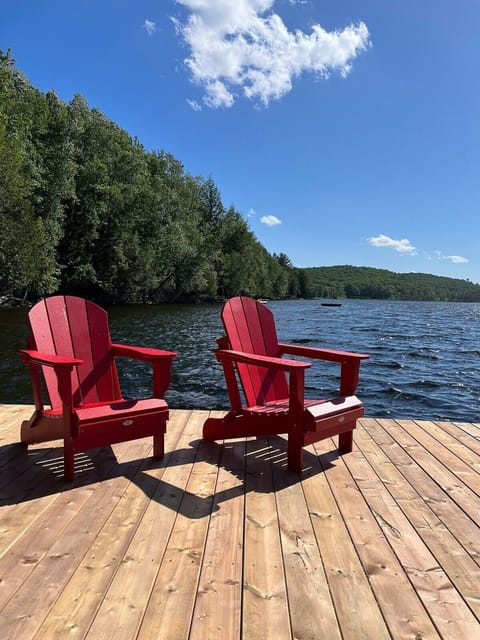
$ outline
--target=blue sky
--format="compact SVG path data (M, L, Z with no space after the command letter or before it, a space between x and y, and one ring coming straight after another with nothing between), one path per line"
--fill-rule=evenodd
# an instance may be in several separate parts
M232 204L246 217L253 232L270 252L285 252L297 267L344 264L438 274L480 282L479 238L480 234L480 3L475 0L227 0L3 0L0 15L0 50L11 48L19 69L41 90L53 89L67 103L77 92L143 143L147 149L170 151L192 175L213 176L226 206Z

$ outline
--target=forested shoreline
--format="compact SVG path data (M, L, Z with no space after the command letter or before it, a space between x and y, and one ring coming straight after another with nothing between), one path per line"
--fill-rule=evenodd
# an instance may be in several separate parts
M0 299L28 302L55 292L75 293L109 303L177 302L223 299L238 294L270 298L305 296L302 271L293 267L285 254L271 255L258 241L242 215L233 206L225 207L213 178L190 175L179 160L166 151L148 151L135 139L77 94L67 105L51 91L44 93L34 88L17 68L9 50L6 54L0 51Z
M339 298L357 298L391 300L434 301L453 302L480 302L480 285L464 280L422 273L397 273L382 269L367 267L356 267L348 265L343 266L317 267L306 269L306 276L308 280L311 294L316 297Z
M270 254L254 235L242 214L232 205L226 207L212 177L193 176L185 170L182 162L166 151L150 151L78 94L66 105L53 91L43 92L35 88L16 67L10 51L0 53L0 307L28 304L53 293L78 294L106 304L132 303L195 302L222 300L238 294L260 298L355 297L390 299L480 301L480 286L463 280L416 274L400 274L364 267L320 267L300 269L294 266L286 254Z

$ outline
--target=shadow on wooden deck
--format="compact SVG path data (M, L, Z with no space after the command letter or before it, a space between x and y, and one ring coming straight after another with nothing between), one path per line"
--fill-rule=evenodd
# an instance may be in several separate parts
M331 439L305 449L306 468L301 475L287 471L286 441L281 437L214 444L200 439L201 427L210 412L173 410L166 437L167 456L160 462L151 458L152 442L146 439L98 449L76 456L76 477L73 483L64 482L62 448L56 443L35 446L28 450L16 443L19 426L30 407L0 406L0 626L3 638L39 639L68 638L127 640L281 640L329 638L337 640L472 639L480 636L480 424L362 418L354 436L354 452L340 457Z
M118 461L111 446L75 454L75 481L65 482L63 470L63 449L59 442L50 447L32 445L28 448L21 443L13 443L0 447L0 461L5 465L0 473L0 506L18 504L99 482L123 476L139 486L145 494L191 519L202 518L212 510L212 495L203 497L184 491L180 504L172 504L172 496L179 492L177 487L160 478L151 476L150 472L168 467L206 463L225 470L242 482L236 486L215 492L215 510L219 509L220 504L243 494L246 490L245 469L247 461L256 468L255 491L271 492L285 489L308 477L324 472L340 454L336 451L315 457L309 450L304 450L304 471L300 474L287 470L287 443L284 438L274 437L228 442L223 444L196 439L191 441L188 447L167 452L163 460L145 457L124 462ZM265 473L271 474L274 467L279 469L274 488L270 482L262 482L262 462L265 466ZM254 487L250 482L248 491ZM5 464L10 459L11 465Z

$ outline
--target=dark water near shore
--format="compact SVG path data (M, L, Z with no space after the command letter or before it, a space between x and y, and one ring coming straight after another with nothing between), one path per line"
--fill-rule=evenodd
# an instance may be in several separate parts
M273 301L268 303L276 318L280 341L370 353L371 359L362 363L358 394L364 402L367 416L480 422L480 303L452 303L342 300L342 307L325 307L316 301ZM228 408L228 401L222 372L212 353L216 339L222 332L220 317L221 305L181 306L133 306L108 308L113 341L176 350L180 356L175 360L172 383L166 399L172 408ZM26 333L26 311L0 311L0 403L32 403L31 388L27 370L14 351L24 347ZM148 396L150 392L150 372L148 366L120 358L119 365L122 388L126 397ZM306 377L306 394L312 398L335 394L337 367L329 363L316 363Z

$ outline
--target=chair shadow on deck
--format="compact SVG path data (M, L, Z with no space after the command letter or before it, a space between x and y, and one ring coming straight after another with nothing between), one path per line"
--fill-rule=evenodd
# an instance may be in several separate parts
M259 493L279 491L320 473L332 466L339 451L333 451L317 456L308 451L304 450L304 469L301 473L289 471L287 467L287 440L278 436L244 441L231 441L220 444L204 440L192 440L190 447L167 452L163 460L145 457L119 462L111 446L104 447L75 455L75 480L65 484L63 465L63 450L62 446L27 450L21 443L10 444L0 447L0 506L19 504L51 495L64 493L99 482L106 482L123 476L136 485L152 500L156 501L190 519L202 518L219 510L221 504L251 491ZM239 482L222 490L215 482L216 489L207 495L202 492L194 493L188 490L188 485L178 486L164 479L170 469L184 465L204 463L207 475L209 466L216 475L222 468ZM162 475L157 473L163 469Z

